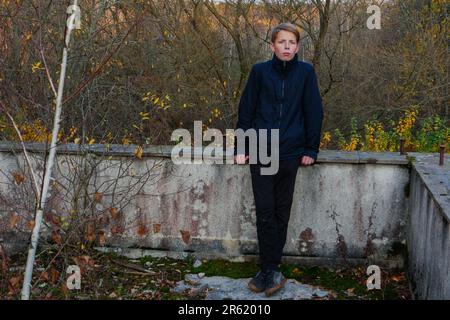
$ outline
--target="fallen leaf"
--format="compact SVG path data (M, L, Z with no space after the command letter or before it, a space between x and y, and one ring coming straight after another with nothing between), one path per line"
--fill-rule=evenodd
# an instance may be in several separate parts
M21 174L14 172L12 174L14 178L16 183L19 185L24 181L24 177Z
M46 281L50 280L49 279L49 275L47 271L45 271L41 273L40 278Z
M118 210L116 208L112 207L110 207L109 210L110 213L112 218L115 219L117 219L119 215Z
M1 251L2 250L0 246L0 252L2 258L1 261L1 271L4 275L5 274L8 272L8 262L9 258Z
M29 231L32 231L33 230L35 225L35 221L34 220L30 220L28 221L26 226Z
M80 255L82 256L72 257L72 259L75 263L80 269L81 273L83 273L89 268L93 267L95 263L93 259L90 256L86 255Z
M15 277L11 277L8 282L9 292L8 294L12 295L15 294L16 290L17 289L19 288L22 278L21 276L17 276Z
M404 274L398 274L400 275L395 275L391 277L392 280L396 282L399 282L404 280L405 278Z
M60 217L55 215L56 214L48 213L45 216L46 221L56 226L60 227L61 225L61 219Z
M102 193L96 192L94 195L94 199L96 202L100 202L102 201L102 197L103 197Z
M183 241L187 244L188 244L190 237L190 233L189 231L181 230L180 231L180 232L182 236Z
M58 232L60 231L55 230L53 231L52 232L52 239L56 244L61 245L62 243L62 238L60 233Z
M20 219L20 216L16 213L14 213L10 218L9 223L10 221L10 228L13 229L15 228L17 224Z
M143 150L141 146L139 146L135 149L134 153L136 157L136 158L141 159L142 159Z
M59 273L56 269L52 268L50 270L50 280L52 283L56 283L58 279L59 275Z
M68 288L67 287L65 282L63 280L63 283L62 283L60 288L62 293L67 297L67 296L69 292Z
M153 229L154 233L159 233L161 229L161 224L153 224Z

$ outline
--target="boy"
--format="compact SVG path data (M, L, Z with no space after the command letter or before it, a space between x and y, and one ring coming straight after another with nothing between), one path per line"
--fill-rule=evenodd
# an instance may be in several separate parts
M252 68L240 101L236 129L269 129L279 129L279 163L278 172L273 175L261 175L260 168L265 165L260 162L258 156L255 164L250 164L250 168L256 211L256 221L261 271L248 283L249 288L255 292L265 292L266 296L270 296L283 287L286 281L279 269L283 249L285 244L296 177L299 165L306 166L315 164L319 150L323 113L323 109L315 72L311 65L298 60L299 41L300 33L294 24L283 23L272 29L270 49L274 52L272 59L265 62L255 64ZM249 158L248 147L244 154L238 154L235 149L235 163L244 165Z

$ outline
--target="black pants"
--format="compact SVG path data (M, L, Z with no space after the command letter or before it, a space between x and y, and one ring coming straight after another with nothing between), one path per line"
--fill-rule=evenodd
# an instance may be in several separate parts
M297 158L288 160L280 160L278 172L273 175L261 175L260 170L261 166L269 166L258 164L250 164L253 191L256 209L256 221L260 260L261 268L264 270L270 269L279 271L278 266L281 262L282 251L286 242L287 230L293 198L296 177L298 168L301 161Z

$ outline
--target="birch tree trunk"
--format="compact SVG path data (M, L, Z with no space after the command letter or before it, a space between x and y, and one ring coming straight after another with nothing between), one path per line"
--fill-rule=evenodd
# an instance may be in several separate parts
M46 170L44 176L42 191L39 201L35 216L35 222L31 237L31 242L29 248L21 296L22 300L27 300L30 298L31 284L33 269L43 215L48 193L51 178L52 170L56 154L56 147L60 125L62 106L62 101L69 46L71 31L75 28L80 29L80 11L76 0L74 0L74 3L67 8L67 13L71 14L67 20L67 24L60 75L56 100L56 107L54 119L54 125L52 131L50 150L46 165Z

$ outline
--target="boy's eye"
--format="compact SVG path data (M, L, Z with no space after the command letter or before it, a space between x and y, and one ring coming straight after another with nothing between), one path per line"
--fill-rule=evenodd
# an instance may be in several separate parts
M286 42L286 40L282 40L277 43L283 44L282 43ZM291 41L293 40L289 41L290 44L295 44L295 41Z

